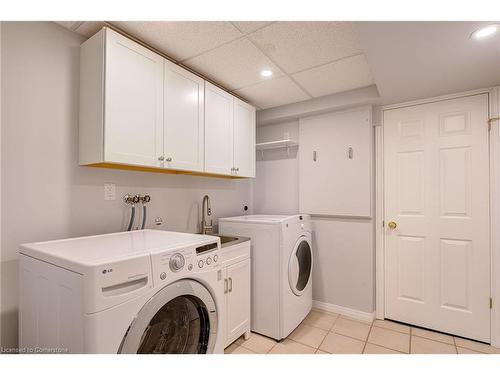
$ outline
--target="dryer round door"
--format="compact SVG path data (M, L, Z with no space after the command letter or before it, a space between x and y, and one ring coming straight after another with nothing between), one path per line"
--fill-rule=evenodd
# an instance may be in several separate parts
M197 281L186 279L175 282L165 287L153 296L141 309L131 324L121 343L118 353L159 354L201 354L212 353L215 344L217 329L217 314L215 302L207 288Z
M302 295L311 278L312 266L312 252L310 240L305 236L301 236L296 243L289 259L289 270L288 275L290 287L294 294L298 296Z

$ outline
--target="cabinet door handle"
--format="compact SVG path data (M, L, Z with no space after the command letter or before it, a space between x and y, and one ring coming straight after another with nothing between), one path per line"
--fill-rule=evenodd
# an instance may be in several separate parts
M161 156L159 157L158 158L159 161L164 161L164 156Z
M313 151L313 161L316 162L317 160L317 151Z
M234 169L237 171L239 171L239 167Z
M170 157L166 158L167 163L168 162L171 162L173 160L171 159L173 158Z
M228 292L228 279L224 279L224 294L227 294Z
M231 287L233 286L232 282L232 278L230 276L229 281L229 290L227 291L232 292L233 288Z

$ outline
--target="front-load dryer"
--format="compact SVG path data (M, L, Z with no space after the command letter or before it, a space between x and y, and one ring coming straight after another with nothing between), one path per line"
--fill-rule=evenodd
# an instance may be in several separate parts
M313 261L311 227L310 215L249 215L243 216L219 219L219 230L221 234L245 236L251 238L252 280L252 302L251 327L252 331L280 340L288 336L308 314L312 307L312 275Z
M218 237L152 230L136 231L21 245L20 254L20 345L29 353L38 350L53 352L88 353L223 353L225 333L224 294L219 256L220 242Z

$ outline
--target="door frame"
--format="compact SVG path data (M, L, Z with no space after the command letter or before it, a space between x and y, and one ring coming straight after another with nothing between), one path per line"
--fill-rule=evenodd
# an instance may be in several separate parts
M376 304L375 313L376 319L385 319L385 229L383 225L384 215L384 175L383 112L387 110L465 97L482 94L489 94L489 118L500 116L500 86L463 92L382 106L382 124L375 127L375 207L375 274ZM489 167L490 183L490 246L491 268L490 292L493 303L490 313L490 340L492 346L500 347L500 306L497 306L500 301L500 230L496 229L500 227L500 121L491 122L491 129L489 133L489 155L490 163Z

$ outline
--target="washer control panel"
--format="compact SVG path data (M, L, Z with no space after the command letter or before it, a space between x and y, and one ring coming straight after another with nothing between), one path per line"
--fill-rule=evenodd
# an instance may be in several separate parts
M180 271L184 266L185 264L185 259L183 255L179 253L174 253L170 258L169 263L170 269L174 272Z
M211 270L220 268L219 253L220 246L218 242L213 242L205 245L161 252L155 254L151 254L154 281L157 283L168 283L174 279L178 279L184 275L188 275L192 273L202 272L206 272Z

